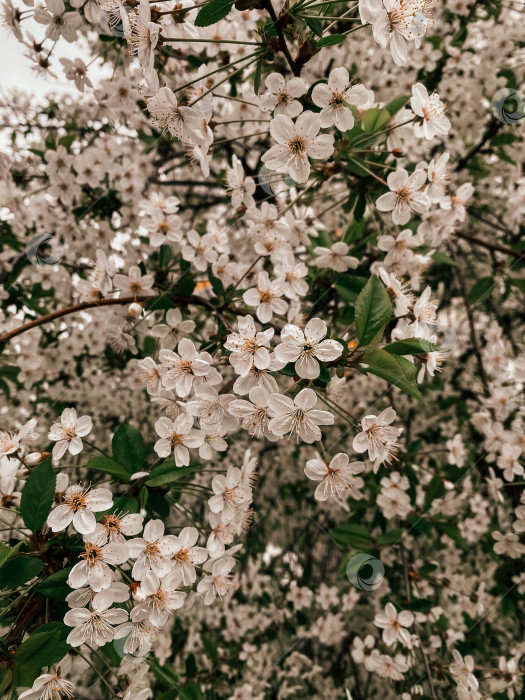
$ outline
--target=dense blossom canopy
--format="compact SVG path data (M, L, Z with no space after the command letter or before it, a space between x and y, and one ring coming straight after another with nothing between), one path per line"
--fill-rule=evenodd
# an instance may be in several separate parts
M503 700L523 697L525 607L524 383L525 239L523 0L179 0L2 0L3 27L23 45L25 59L48 84L48 97L38 99L20 89L3 96L0 193L0 693L9 700L112 699L130 700L413 699ZM64 77L70 90L52 92Z

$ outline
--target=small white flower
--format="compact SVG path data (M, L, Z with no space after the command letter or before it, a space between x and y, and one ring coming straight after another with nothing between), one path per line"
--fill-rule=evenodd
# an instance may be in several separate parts
M121 638L127 634L127 628L122 624L128 620L128 614L126 610L118 608L114 609L109 609L114 601L111 591L105 590L95 596L91 605L93 609L77 608L69 610L64 617L64 623L74 628L67 637L67 643L74 647L87 643L93 645L102 646L112 640Z
M362 453L368 450L369 459L375 461L376 466L383 462L387 462L391 461L397 450L397 438L401 434L402 430L389 425L396 419L396 413L393 408L389 407L383 411L378 416L372 415L366 415L361 421L362 432L355 436L353 443L353 448L357 453Z
M211 484L214 495L210 498L208 502L210 509L213 513L224 513L224 516L230 520L238 516L240 509L245 506L251 501L252 493L251 488L243 486L242 481L242 473L240 469L236 467L229 467L226 476L219 474L214 477Z
M334 421L333 413L314 409L317 402L317 397L313 389L305 388L298 393L294 400L281 394L273 394L269 397L268 402L271 418L268 428L277 435L282 436L287 433L290 438L294 433L306 443L311 443L321 439L322 435L318 425L332 425Z
M344 453L337 453L328 464L319 457L307 461L304 472L309 479L320 482L316 488L315 493L316 500L325 501L330 498L346 498L351 495L355 495L355 491L363 486L363 480L355 475L364 471L365 467L361 461L349 463L349 457Z
M284 288L281 280L277 279L271 281L267 272L263 271L259 273L257 286L246 291L243 295L243 299L248 306L256 307L256 316L261 323L269 323L274 313L278 315L284 315L288 308L288 303L281 298L284 292Z
M154 282L154 275L150 274L142 275L140 268L137 266L130 266L127 276L119 274L115 275L114 280L115 287L119 290L122 296L133 296L154 295L155 293L152 289Z
M409 611L402 611L398 613L394 605L390 602L386 604L384 613L377 614L374 619L374 624L381 629L383 629L382 637L384 642L390 646L398 642L409 648L413 647L412 646L410 634L406 628L410 627L414 621L414 615Z
M208 361L203 358L197 351L192 341L184 337L177 346L178 354L170 350L165 349L160 351L159 358L161 363L159 368L162 376L162 385L169 390L174 389L180 397L186 397L190 392L195 380L197 386L200 386L206 376L213 370Z
M298 183L303 183L307 181L310 174L310 164L308 158L319 159L328 159L334 151L333 136L326 134L318 135L321 125L320 116L308 110L300 115L295 123L289 117L282 114L276 116L270 123L270 132L277 144L264 154L261 159L271 171L285 166L291 177Z
M229 359L237 374L245 377L250 371L254 367L258 369L267 369L270 364L270 350L269 352L270 341L274 334L274 329L270 328L265 331L257 332L253 318L250 314L238 320L238 332L234 332L228 335L224 347L232 352Z
M281 333L281 343L275 349L276 358L283 362L295 362L295 371L300 378L314 379L318 377L320 372L319 360L326 362L336 360L343 353L343 346L335 340L323 340L327 333L327 327L325 322L318 318L313 318L307 324L304 331L292 324L286 324Z
M410 220L412 212L423 214L430 208L430 198L421 190L426 180L426 174L424 170L415 170L410 176L405 169L401 168L391 173L387 176L387 183L391 191L380 196L376 202L377 209L384 212L392 211L392 220L395 224L404 225Z
M319 246L314 249L314 253L317 257L315 261L315 266L322 268L327 268L332 269L337 272L345 272L350 268L355 269L359 263L356 258L348 255L349 250L349 246L342 241L338 241L329 248Z
M272 73L265 79L265 84L269 92L259 97L259 101L261 108L265 111L270 111L274 110L274 114L282 114L292 118L296 117L301 113L303 108L300 102L296 99L305 94L307 86L301 78L295 77L287 81L284 78L280 73Z
M430 141L437 135L445 135L451 130L451 124L449 120L445 115L445 106L438 96L435 92L429 96L426 88L422 84L418 83L412 87L411 107L415 114L423 119L422 123L414 123L414 133L417 138L425 138Z
M163 627L168 620L173 611L182 607L186 598L186 594L175 589L181 584L181 578L179 573L172 572L162 578L152 571L149 571L141 581L140 592L146 599L143 603L137 606L138 610L147 612L150 622L157 627Z
M235 561L232 557L226 556L218 559L211 563L211 575L203 577L199 582L197 586L197 592L203 596L205 605L211 605L217 596L222 599L228 595L232 590L234 584L231 576L231 572L235 565Z
M49 439L56 442L52 452L54 460L59 460L65 453L68 450L70 454L75 455L79 454L83 448L83 444L81 438L87 436L91 431L93 426L91 417L86 415L78 418L74 408L65 408L59 421L53 424L48 435Z
M171 564L170 560L177 548L177 541L175 537L170 535L164 536L164 523L160 520L151 520L146 525L144 529L143 538L135 538L127 542L130 558L136 558L132 571L132 577L137 580L141 580L150 570L157 574L160 577L167 575L171 570Z
M82 560L73 567L68 578L68 585L73 588L78 588L89 585L93 591L97 592L110 587L113 575L109 565L116 566L125 563L129 557L129 551L126 544L117 542L102 545L97 541L97 537L92 535L84 538L85 544L85 550L80 555Z
M155 422L155 430L160 438L154 445L155 452L161 457L166 458L170 456L173 452L176 466L188 466L190 461L190 457L188 448L196 448L201 446L204 441L204 435L202 431L193 428L193 419L184 412L173 421L166 417L162 417Z
M22 693L18 696L18 700L61 700L67 698L71 698L74 696L75 684L62 678L60 668L54 674L48 673L40 675L33 683L32 688Z
M112 494L108 489L102 488L92 489L84 489L78 484L67 488L64 494L64 502L51 511L47 519L47 524L53 532L65 530L71 523L80 534L89 535L95 531L96 523L94 512L101 512L109 509L113 506Z
M334 125L341 131L351 130L354 125L354 117L351 111L344 103L348 103L358 106L364 106L368 100L368 90L362 85L351 85L348 70L344 67L339 67L332 70L329 75L328 84L320 83L314 86L312 93L312 100L317 106L322 108L320 114L321 127L326 128Z
M208 554L205 548L195 546L198 539L199 533L197 529L193 527L184 527L176 538L175 552L172 557L172 570L181 577L183 585L192 585L196 580L196 574L195 565L199 565L205 562L208 557Z

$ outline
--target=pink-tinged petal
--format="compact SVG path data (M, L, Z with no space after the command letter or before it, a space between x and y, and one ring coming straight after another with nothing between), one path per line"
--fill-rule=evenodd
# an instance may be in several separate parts
M182 359L187 360L192 360L197 357L197 353L194 345L192 341L188 338L184 338L180 340L177 349L179 354Z
M57 442L53 448L52 453L53 458L56 460L60 460L65 453L68 447L69 443L67 440L62 440Z
M209 499L208 502L209 507L212 513L218 513L222 511L224 507L224 501L221 495L216 495Z
M343 453L337 453L333 458L330 463L330 468L336 470L341 470L347 467L349 462L349 458L347 454Z
M315 357L322 361L333 361L340 357L343 351L343 345L337 341L329 339L331 340L324 340L317 345L315 349Z
M327 468L325 463L320 459L313 459L307 461L304 471L305 475L310 479L315 481L319 481L325 478L327 474Z
M323 134L316 137L308 149L308 155L314 159L324 159L330 157L334 150L334 136L327 134Z
M322 319L318 318L312 318L307 324L304 331L304 335L309 343L317 343L325 337L327 333L327 328L326 324Z
M253 361L256 368L261 369L267 369L269 366L271 361L271 357L270 353L268 349L264 347L259 347L256 351L254 355Z
M364 431L354 437L352 445L355 452L362 453L368 450L369 443L367 434Z
M279 73L272 73L267 76L265 82L266 88L273 93L278 93L284 90L285 86L285 80L283 76Z
M294 124L290 118L284 115L277 115L270 123L270 134L279 144L285 144L291 140L292 140L295 135L295 129Z
M47 519L47 523L53 532L61 531L67 528L73 519L73 513L70 507L66 505L59 505L53 510L52 510Z
M155 430L157 434L160 437L165 439L169 437L173 431L173 421L166 417L160 417L155 423Z
M319 114L309 111L304 111L297 119L295 126L296 133L309 139L315 137L318 133L321 127Z
M287 363L294 362L298 359L302 352L302 347L294 343L289 342L285 342L278 345L275 349L275 355L279 361Z
M303 79L299 77L294 77L289 80L286 86L286 91L290 96L295 98L300 97L307 91L307 87Z
M146 525L144 529L143 537L147 542L151 541L155 541L161 538L164 534L164 523L159 519L154 520L150 520Z
M91 618L91 614L87 609L83 608L76 608L67 611L64 617L64 623L69 626L74 627L82 624L87 621Z
M124 535L128 536L132 536L138 534L142 530L144 517L139 514L128 514L122 519L121 524L121 530Z
M312 389L306 388L300 391L295 398L294 402L296 406L304 410L310 410L316 405L317 401L317 397L315 393Z
M294 411L294 403L289 397L278 394L271 394L268 399L268 405L271 411L273 412L272 415L280 415L284 413L288 413Z
M403 611L398 614L398 621L405 627L409 627L413 624L414 620L414 615L409 611Z
M73 526L80 534L87 535L93 533L96 528L96 520L94 514L89 509L83 509L74 514L72 522Z
M309 355L302 355L295 364L295 371L299 377L307 379L315 379L319 376L320 372L319 364L315 358Z
M328 492L328 482L323 480L316 488L314 494L315 499L322 502L327 500Z
M75 455L80 454L81 451L82 453L83 445L82 440L78 437L73 437L69 443L69 447L68 448L71 455Z
M309 415L317 424L322 425L330 425L334 424L334 418L333 414L327 411L317 410L311 410Z

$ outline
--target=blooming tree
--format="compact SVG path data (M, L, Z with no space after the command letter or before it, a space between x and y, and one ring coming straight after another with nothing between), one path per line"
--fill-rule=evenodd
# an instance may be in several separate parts
M2 18L37 74L50 80L46 100L16 89L2 100L0 235L0 692L7 699L221 700L419 698L473 700L523 697L525 588L524 404L525 214L523 4L518 0L366 0L352 3L327 0L152 0L3 0ZM54 96L53 82L63 74L71 87ZM66 45L74 47L75 59L59 56Z

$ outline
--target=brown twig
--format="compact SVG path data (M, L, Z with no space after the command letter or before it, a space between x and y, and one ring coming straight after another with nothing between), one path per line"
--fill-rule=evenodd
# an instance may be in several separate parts
M525 254L519 251L496 243L492 243L471 235L461 232L456 231L455 235L460 238L464 239L489 250L496 251L515 257L524 261L525 263Z

